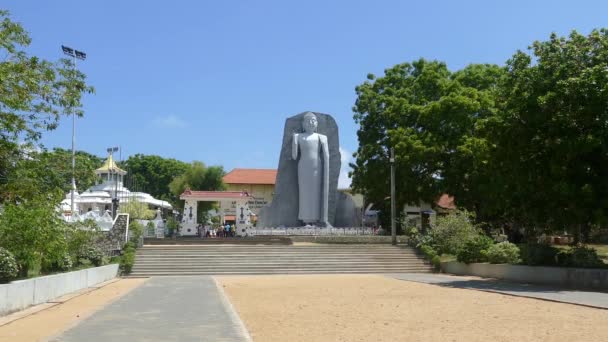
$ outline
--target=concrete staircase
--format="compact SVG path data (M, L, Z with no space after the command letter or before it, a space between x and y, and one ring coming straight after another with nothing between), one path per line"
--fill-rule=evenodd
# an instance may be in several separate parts
M146 245L138 249L135 263L130 276L135 277L182 275L229 274L311 274L334 273L376 273L431 272L432 266L416 254L412 248L404 246L379 245L293 245L289 246L281 245Z

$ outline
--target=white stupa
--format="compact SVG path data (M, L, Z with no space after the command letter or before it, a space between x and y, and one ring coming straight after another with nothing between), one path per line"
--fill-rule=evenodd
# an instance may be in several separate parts
M119 205L132 201L136 201L147 204L150 209L172 210L172 206L168 202L156 199L148 193L138 192L132 192L123 185L124 176L128 173L118 167L114 161L111 152L102 166L94 171L98 177L98 183L81 193L76 192L74 197L76 217L84 215L91 212L96 216L101 217L112 209L112 198L119 198ZM71 214L71 193L68 193L65 199L61 202L61 206L65 220L70 220Z

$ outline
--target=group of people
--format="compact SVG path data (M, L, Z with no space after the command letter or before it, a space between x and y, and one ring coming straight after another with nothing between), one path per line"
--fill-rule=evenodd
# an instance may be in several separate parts
M217 237L219 238L232 237L236 237L236 229L235 225L225 224L227 225L214 227L207 225L204 226L200 224L197 228L197 235L200 237L209 238L213 238Z

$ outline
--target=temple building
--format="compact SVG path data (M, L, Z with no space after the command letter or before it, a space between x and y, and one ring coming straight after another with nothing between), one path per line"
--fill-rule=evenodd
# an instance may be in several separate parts
M258 215L260 209L270 203L273 197L277 173L277 169L253 169L235 168L224 176L223 181L227 186L227 191L246 192L250 197L248 204L249 208L253 214ZM224 222L235 222L236 201L220 202L220 212L223 217ZM257 218L254 215L253 220Z
M172 209L172 205L165 201L156 199L149 194L142 192L132 192L124 186L124 176L128 173L118 167L113 159L111 152L101 167L95 170L98 180L97 184L80 193L76 192L74 198L76 215L83 215L87 213L92 212L102 217L107 211L112 212L113 198L118 199L118 207L122 203L126 203L130 201L136 201L147 204L150 209L160 209L164 212ZM64 219L69 220L72 215L71 210L71 193L68 193L65 198L61 203Z

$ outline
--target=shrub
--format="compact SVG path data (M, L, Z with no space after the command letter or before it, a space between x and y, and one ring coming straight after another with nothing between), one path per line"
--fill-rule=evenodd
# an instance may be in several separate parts
M498 264L505 263L511 264L515 264L519 263L520 259L520 253L519 249L516 245L506 241L496 244L492 245L487 251L487 256L490 263Z
M173 236L174 231L178 229L179 227L179 222L173 217L169 217L166 222L165 227L167 231L167 235L169 236Z
M467 264L471 263L482 262L487 262L488 260L487 253L488 249L494 244L494 240L484 235L477 235L464 243L464 244L458 251L456 255L459 262L463 262Z
M565 250L560 251L557 255L558 264L561 266L590 268L597 267L605 267L605 265L598 255L596 250L590 247L579 245L581 246L571 247Z
M148 221L146 225L147 236L154 236L155 234L155 225L153 221Z
M154 218L156 214L156 211L149 208L147 204L136 200L134 198L130 198L127 203L121 203L120 208L120 213L128 213L131 220L139 219L146 220L150 220Z
M72 264L76 265L82 263L79 259L82 258L89 260L86 256L87 250L91 248L96 248L96 242L102 237L102 233L96 223L90 219L84 222L79 222L69 225L66 231L67 251L71 257Z
M553 266L557 265L557 256L559 249L543 244L519 244L520 251L520 255L522 260L521 263L526 265L537 266Z
M129 243L126 243L123 249L123 253L120 262L119 267L121 271L122 274L128 274L130 273L132 268L135 261L135 252L136 252L134 244L131 242L127 242Z
M436 255L437 257L437 252L431 247L427 245L424 245L420 247L420 249L423 254L428 260L432 260Z
M0 283L7 282L17 277L19 269L15 258L13 254L4 248L0 247Z
M140 239L142 236L144 227L141 223L135 220L130 220L129 227L129 241L133 242L136 246L138 244Z
M94 247L89 247L82 250L79 256L79 260L83 259L89 261L92 265L97 266L102 266L103 264L103 259L104 255L102 251L98 248ZM80 263L85 264L85 261Z
M433 257L431 261L436 270L439 270L441 266L441 260L440 256L437 255Z
M41 260L40 267L40 272L44 274L66 271L70 270L74 264L72 258L68 252L66 251L62 257L57 259L45 259Z
M427 245L423 245L419 247L419 248L421 252L425 257L428 260L432 263L436 270L439 270L440 266L440 261L441 261L440 257L437 253L431 246Z
M449 254L456 255L466 242L479 235L479 230L472 222L474 218L472 214L466 211L458 211L452 214L437 218L436 223L430 230L429 234L432 245L439 254Z
M26 277L30 268L34 265L38 265L41 261L50 264L61 261L66 249L66 239L65 235L66 225L57 215L55 203L42 196L34 200L21 202L19 205L10 203L4 205L2 215L0 215L0 245L10 251L14 256L19 268L19 276Z
M67 253L66 253L62 261L61 267L61 271L67 271L73 268L73 262L71 256Z

